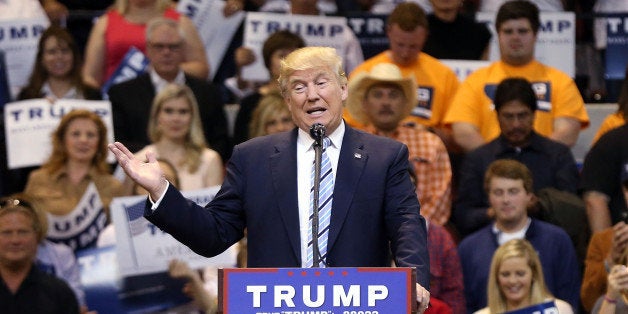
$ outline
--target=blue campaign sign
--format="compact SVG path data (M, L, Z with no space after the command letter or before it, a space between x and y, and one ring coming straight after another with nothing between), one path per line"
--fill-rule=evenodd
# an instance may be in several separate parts
M148 58L138 49L136 47L132 46L127 52L119 65L109 79L103 85L101 90L106 99L108 90L111 86L134 78L143 73L147 69L149 62Z
M192 301L181 292L185 281L172 278L164 272L128 277L120 277L117 271L116 253L115 246L109 246L100 248L82 250L77 252L77 260L79 264L81 279L85 293L88 308L99 313L151 313L170 309Z
M220 269L219 306L225 314L234 313L297 313L311 311L318 313L334 313L338 314L349 313L411 313L416 305L415 276L414 269L410 268L268 268L264 269Z
M607 40L605 72L605 77L608 79L614 79L623 80L628 63L628 13L623 13L621 14L609 14L606 19L607 27Z
M347 24L352 29L359 41L363 51L364 59L370 58L388 49L389 43L386 33L386 15L380 15L368 13L351 13L347 15Z

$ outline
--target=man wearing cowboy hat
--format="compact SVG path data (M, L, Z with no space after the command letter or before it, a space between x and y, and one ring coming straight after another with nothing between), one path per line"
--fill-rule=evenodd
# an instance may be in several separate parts
M372 134L388 137L406 144L409 150L409 160L416 177L417 194L421 205L420 213L431 223L428 229L428 250L430 254L431 280L431 295L445 302L452 308L454 313L464 313L465 309L461 266L453 240L446 230L441 226L447 222L450 215L451 195L451 168L448 155L444 145L438 136L426 130L424 126L413 123L401 122L410 115L416 100L416 85L413 77L404 77L398 67L391 63L381 63L376 65L369 71L359 73L349 82L349 94L346 105L352 116L364 125L363 129Z
M362 124L365 131L394 139L407 145L410 153L409 158L418 178L417 187L417 192L421 206L421 214L435 224L442 225L448 221L450 215L451 195L451 165L443 142L434 134L426 130L424 126L411 123L401 123L404 119L410 115L416 99L416 83L412 77L404 77L398 67L391 63L381 63L376 65L369 71L358 73L349 83L349 94L346 104L348 110L353 117Z
M354 69L349 78L350 82L359 73L369 71L381 63L392 63L398 67L403 75L413 77L417 84L415 91L417 97L413 97L412 106L407 116L407 120L423 125L432 129L438 134L450 150L455 149L453 139L450 132L444 128L442 123L452 99L459 86L459 82L454 72L447 66L422 51L425 42L428 34L428 23L425 13L418 4L411 2L403 2L398 4L388 17L386 23L386 33L389 40L389 49L367 60ZM355 127L361 127L359 120L352 116L350 112L345 111L343 117L348 124Z

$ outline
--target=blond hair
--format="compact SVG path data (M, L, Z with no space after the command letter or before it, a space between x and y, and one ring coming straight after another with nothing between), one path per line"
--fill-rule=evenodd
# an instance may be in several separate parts
M192 116L188 132L186 136L184 144L185 150L185 156L180 165L187 165L189 172L193 173L197 171L200 165L202 152L207 146L203 131L196 99L190 88L185 85L177 84L169 84L158 93L154 98L150 113L150 117L148 125L148 136L153 143L159 142L163 135L158 126L158 116L165 102L175 99L185 99L190 107Z
M278 81L283 95L285 98L288 87L289 78L295 71L306 70L316 68L327 68L336 75L339 85L347 85L347 78L343 69L342 60L334 48L328 47L304 47L291 52L285 59L281 60L281 66Z
M288 107L280 93L276 92L271 92L261 98L253 113L249 128L250 132L250 138L267 135L266 128L267 123L274 118L281 116L284 113L290 114Z
M526 239L513 239L501 245L495 252L493 256L490 269L487 296L490 313L503 313L507 311L507 303L498 281L499 274L502 263L506 260L512 258L524 258L531 270L532 274L531 285L529 293L529 299L531 305L542 303L549 298L553 298L553 296L548 290L545 284L541 262L533 246Z

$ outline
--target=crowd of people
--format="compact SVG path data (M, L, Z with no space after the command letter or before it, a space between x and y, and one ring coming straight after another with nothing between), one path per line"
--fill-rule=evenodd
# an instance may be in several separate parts
M224 0L225 17L243 10L301 15L339 15L355 11L385 14L388 48L366 59L353 32L344 35L345 50L310 46L299 34L283 29L269 35L260 47L269 80L261 82L245 81L241 70L256 60L252 49L242 46L242 28L236 32L214 80L209 80L210 67L198 29L167 0L115 0L94 23L88 38L77 37L77 32L64 23L75 1L44 0L31 6L30 12L47 13L52 25L42 33L30 79L13 100L46 99L52 106L57 100L110 100L115 144L108 143L106 124L93 110L78 109L65 113L50 136L50 154L41 166L14 169L2 164L0 212L0 303L9 305L9 313L35 312L70 313L90 311L79 277L74 253L113 241L110 205L114 197L148 194L146 218L197 252L213 257L237 242L240 253L234 267L312 267L312 255L323 266L416 266L418 300L420 313L501 313L533 307L555 307L558 313L621 313L628 308L628 115L628 78L618 91L617 110L600 125L590 125L584 99L573 78L534 57L541 12L568 10L561 1L475 1L482 11L494 12L500 59L475 71L462 81L440 59L486 60L491 34L486 26L469 18L462 1L432 0L426 1ZM327 226L322 229L323 249L312 249L310 177L316 143L307 132L314 121L328 127L323 154L331 159L328 174L333 177ZM184 289L199 311L217 312L215 268L207 268L202 276L183 261L171 260L170 276L188 281ZM136 77L101 90L132 46L141 50L149 61L148 69ZM207 209L184 202L178 191L189 191L223 186ZM583 163L579 166L571 151L582 129L599 128ZM236 102L239 109L230 130L225 106ZM126 175L113 175L114 166L106 161L110 149Z

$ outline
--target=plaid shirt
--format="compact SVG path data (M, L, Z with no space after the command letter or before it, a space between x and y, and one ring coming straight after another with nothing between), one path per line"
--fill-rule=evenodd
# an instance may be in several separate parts
M449 219L451 212L451 195L452 173L451 166L448 153L441 139L436 135L424 129L424 127L412 124L405 124L398 127L393 134L388 137L398 141L407 145L409 150L409 160L415 172L417 179L417 193L421 208L421 215L435 224L440 225L444 225ZM363 129L367 132L378 135L383 135L375 129L373 125L368 125Z

